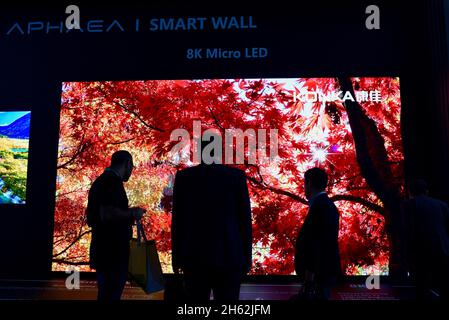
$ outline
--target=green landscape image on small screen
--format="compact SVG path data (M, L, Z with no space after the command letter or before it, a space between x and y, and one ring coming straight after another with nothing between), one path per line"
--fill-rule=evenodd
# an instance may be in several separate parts
M30 119L31 113L28 111L7 111L5 112L0 112L0 204L24 204L26 200L27 171L28 163L30 124Z

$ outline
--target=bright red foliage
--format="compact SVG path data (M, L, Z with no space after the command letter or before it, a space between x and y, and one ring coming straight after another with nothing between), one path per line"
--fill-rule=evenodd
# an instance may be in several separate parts
M316 90L327 94L338 90L335 79L329 78L306 79L144 81L64 83L62 99L54 239L54 270L64 269L67 263L79 265L87 271L88 251L90 236L84 217L88 189L95 178L108 166L110 155L117 149L128 149L133 153L137 167L126 187L131 204L145 206L149 211L143 222L150 237L156 240L165 271L170 272L170 247L171 189L175 172L181 168L168 153L175 143L169 140L173 129L182 128L192 132L192 120L201 120L203 129L214 128L221 130L232 128L247 129L279 129L279 153L275 161L265 165L239 165L247 173L252 203L254 239L254 274L292 274L294 270L293 258L296 236L307 212L307 203L303 196L303 174L309 167L318 166L325 168L330 176L329 195L333 197L341 213L340 234L340 247L343 264L347 274L359 274L372 270L387 273L389 247L384 227L383 205L369 188L359 170L351 130L344 106L340 101L305 103L293 98L293 93ZM375 121L384 140L394 178L402 185L402 170L403 158L400 131L400 107L399 80L395 78L353 78L355 91L381 91L382 102L360 102L368 116Z

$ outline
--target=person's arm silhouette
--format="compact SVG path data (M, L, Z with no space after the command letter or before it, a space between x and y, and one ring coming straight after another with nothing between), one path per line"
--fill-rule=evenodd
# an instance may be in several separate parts
M447 237L449 237L449 207L446 205L444 205L443 209L445 222L446 232Z
M245 263L244 270L245 274L249 272L251 268L252 264L252 223L251 210L250 199L247 184L246 176L244 172L242 172L238 180L237 197L237 201L239 208L240 219L242 227L242 235L244 251L244 255Z
M182 254L180 246L182 239L183 226L181 221L184 208L183 209L182 196L183 188L181 175L177 172L175 179L173 191L173 198L172 221L171 227L172 245L172 263L173 271L176 275L181 272L183 267Z

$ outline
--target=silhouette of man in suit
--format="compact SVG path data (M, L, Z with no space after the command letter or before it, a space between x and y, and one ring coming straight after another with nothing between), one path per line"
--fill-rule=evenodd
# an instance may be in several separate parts
M250 202L245 173L241 170L221 165L221 159L215 159L213 164L204 164L205 148L209 144L203 140L202 147L202 161L199 165L176 172L173 194L172 237L172 264L175 273L183 272L187 298L194 301L208 301L212 290L215 301L238 300L242 278L250 271L252 260L252 223Z
M432 299L431 289L436 289L441 298L449 299L449 209L446 203L428 196L428 192L427 183L423 180L416 180L411 183L410 193L411 199L405 202L403 207L405 215L407 240L407 260L409 268L409 272L416 282L417 292L417 297L421 299Z
M296 273L305 284L301 289L298 297L302 299L314 299L327 300L330 296L331 288L336 282L341 273L341 269L338 242L339 224L339 213L332 200L331 201L325 191L327 186L328 178L326 172L318 168L313 168L305 172L305 195L309 202L309 209L308 214L300 231L296 243L295 266Z
M97 271L98 300L105 301L120 300L126 281L128 273L129 251L129 244L132 237L132 226L135 220L140 220L145 211L141 208L129 208L127 195L123 185L130 178L133 168L132 156L129 152L123 150L113 153L111 160L111 165L94 181L89 192L87 212L87 221L92 230L92 237L90 247L90 266Z

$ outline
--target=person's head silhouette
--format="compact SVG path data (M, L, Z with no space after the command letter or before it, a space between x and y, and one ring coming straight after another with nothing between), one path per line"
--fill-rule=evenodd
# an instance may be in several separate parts
M422 195L427 195L428 193L428 186L426 181L422 179L415 179L411 182L410 189L410 196L412 197L416 197Z
M321 192L325 191L328 181L328 177L325 171L319 168L315 167L306 171L304 175L304 185L305 195L308 200L312 199L315 195Z
M128 181L132 173L134 167L132 155L127 151L125 150L121 150L116 152L112 155L111 160L110 168L118 173L123 181L126 182Z

